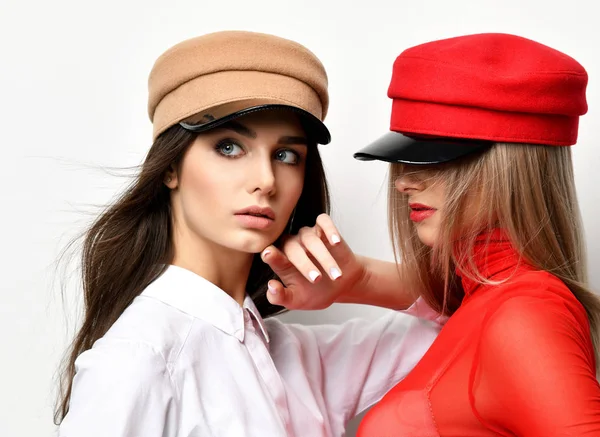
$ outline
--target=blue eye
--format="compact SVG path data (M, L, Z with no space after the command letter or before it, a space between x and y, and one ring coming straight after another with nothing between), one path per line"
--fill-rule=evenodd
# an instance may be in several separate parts
M234 142L230 140L225 140L218 143L216 147L217 151L221 154L228 157L233 157L241 155L244 151L242 147Z
M297 164L299 160L299 157L297 153L291 150L287 150L283 149L285 150L280 150L276 152L275 157L278 160L284 163L289 164Z

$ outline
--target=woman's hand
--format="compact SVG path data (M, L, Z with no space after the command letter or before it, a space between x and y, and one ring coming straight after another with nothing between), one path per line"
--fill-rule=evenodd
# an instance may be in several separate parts
M301 228L298 234L287 239L280 250L270 245L261 254L262 258L280 278L283 283L275 280L269 281L268 299L271 303L291 309L313 310L326 308L335 302L345 300L343 295L362 287L367 281L367 272L360 258L356 256L342 238L330 217L323 213L317 218L315 226Z

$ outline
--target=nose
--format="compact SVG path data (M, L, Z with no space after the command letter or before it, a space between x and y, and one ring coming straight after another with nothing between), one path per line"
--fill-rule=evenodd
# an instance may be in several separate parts
M400 176L395 180L395 188L400 192L405 194L409 194L417 192L423 191L425 187L423 182L414 176L409 174L404 175Z
M274 169L273 166L273 162L270 156L261 156L254 160L250 173L249 182L250 180L249 189L249 193L259 192L264 195L273 196L276 190Z

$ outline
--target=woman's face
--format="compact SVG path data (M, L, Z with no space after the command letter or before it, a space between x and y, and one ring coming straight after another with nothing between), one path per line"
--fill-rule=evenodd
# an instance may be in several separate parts
M443 178L430 175L427 171L423 171L419 169L415 171L407 166L405 172L395 180L395 186L398 191L406 196L408 204L410 208L410 218L416 226L418 236L422 243L428 246L432 247L438 240L442 218L444 211L444 205L446 196Z
M166 183L172 190L171 198L176 236L175 241L182 245L197 242L206 243L248 253L257 253L276 240L284 231L302 192L307 154L307 139L298 119L293 113L264 111L244 116L199 136L186 152L177 172L170 173L171 181Z
M405 166L405 170L401 176L396 179L395 186L398 191L405 195L410 209L410 218L415 225L419 239L423 244L432 247L439 242L439 236L446 212L444 207L447 203L448 189L447 174L444 169L438 167L428 168L409 166ZM452 237L458 240L465 232L475 229L484 229L490 218L482 214L483 202L481 191L477 186L470 186L464 196L457 224ZM492 216L492 221L496 220L495 216Z

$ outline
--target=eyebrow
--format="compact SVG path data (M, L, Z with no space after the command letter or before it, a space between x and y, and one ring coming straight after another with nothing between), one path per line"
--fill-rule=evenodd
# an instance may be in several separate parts
M244 136L254 139L256 139L257 135L254 131L239 123L234 121L230 121L221 126L223 128L232 130Z
M247 137L253 139L257 139L257 133L240 123L235 121L230 121L221 126L221 127L225 129L229 129L234 131L239 134ZM300 136L283 136L278 139L278 144L282 145L303 144L307 146L308 142L307 138Z
M307 138L303 137L293 136L284 136L279 139L278 144L281 145L291 145L295 144L308 145L308 141Z

